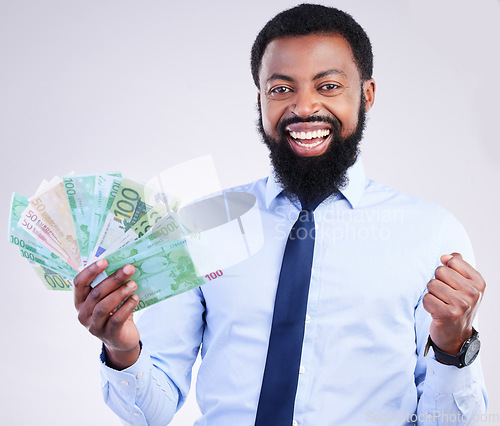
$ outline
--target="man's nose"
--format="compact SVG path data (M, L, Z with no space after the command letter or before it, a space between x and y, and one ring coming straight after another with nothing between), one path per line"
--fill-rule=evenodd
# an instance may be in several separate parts
M307 91L297 91L294 99L294 103L291 107L291 112L296 116L303 118L307 118L316 113L321 109L321 105L318 98L318 94L314 91Z

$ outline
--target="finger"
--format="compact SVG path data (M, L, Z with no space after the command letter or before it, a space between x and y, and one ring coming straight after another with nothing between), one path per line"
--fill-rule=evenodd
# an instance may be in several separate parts
M95 305L92 314L92 321L89 330L92 334L100 335L105 327L107 322L115 315L115 309L136 290L137 286L134 281L129 281L114 291Z
M95 306L111 293L118 288L134 274L135 268L131 265L126 265L122 268L121 268L90 290L84 302L80 304L78 318L82 324L88 327L90 322L93 321L92 316L94 312Z
M437 279L433 279L427 284L428 293L434 296L438 299L442 301L443 303L448 304L452 303L455 298L456 300L455 290L448 285Z
M458 257L459 259L463 260L463 256L460 253L456 252L452 252L454 253L442 255L441 257L441 261L445 266L449 260L454 257Z
M86 268L78 274L74 280L74 303L77 310L81 304L86 300L91 290L90 284L94 281L97 276L106 269L107 265L107 261L105 259L101 259Z
M470 312L474 307L480 303L481 293L473 286L469 284L463 289L459 291L454 290L449 286L438 280L433 279L429 282L427 287L429 292L430 293L448 305L450 305L457 309L462 313Z
M439 266L436 270L434 275L436 279L442 282L450 287L455 290L459 291L465 288L469 285L466 278L458 272L451 268L446 266Z
M470 284L478 291L481 293L484 293L486 285L484 279L480 273L472 266L467 262L463 260L462 256L458 253L452 253L453 258L449 261L447 266L459 272L460 274L468 279Z
M447 309L447 305L441 300L432 294L430 293L426 293L423 298L422 302L425 310L430 313L433 318L438 317L440 313Z
M453 269L468 279L474 279L478 274L476 270L468 263L467 263L459 253L452 253L451 255L447 255L441 256L441 262L449 268Z
M89 298L93 299L97 303L114 291L127 281L133 275L135 271L135 266L128 264L114 272L114 273L90 290Z
M448 261L452 259L453 256L450 254L445 254L440 257L440 260L443 265L447 265Z
M458 253L452 253L453 257L447 262L446 266L456 271L461 275L470 280L474 283L479 290L484 290L485 284L483 278L479 272L462 258L462 256ZM479 288L482 286L484 288Z
M120 307L118 310L111 315L108 321L108 331L110 334L114 334L116 330L122 326L131 316L134 310L137 306L139 302L139 298L136 294L132 294Z

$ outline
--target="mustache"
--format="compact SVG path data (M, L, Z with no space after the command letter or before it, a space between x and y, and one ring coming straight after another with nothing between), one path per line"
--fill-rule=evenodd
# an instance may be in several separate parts
M332 128L335 134L339 134L342 128L341 122L335 117L326 116L322 115L312 116L305 118L296 117L292 117L284 119L279 123L278 128L283 135L286 131L286 127L292 124L298 123L319 122L324 122L329 124Z

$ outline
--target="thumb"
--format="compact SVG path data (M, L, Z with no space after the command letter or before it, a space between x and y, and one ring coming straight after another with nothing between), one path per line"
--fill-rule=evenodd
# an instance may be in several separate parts
M454 253L442 255L440 259L440 260L443 265L447 265L447 264L453 257L457 257L457 258L462 260L463 259L461 254L456 252L452 252Z
M448 262L452 259L453 256L450 254L444 254L446 255L442 255L440 258L441 263L446 266Z

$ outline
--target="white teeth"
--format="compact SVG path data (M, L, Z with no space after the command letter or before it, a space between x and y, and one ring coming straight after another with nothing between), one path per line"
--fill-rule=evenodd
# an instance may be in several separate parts
M319 137L324 137L328 135L329 135L330 131L329 129L322 129L324 130L319 130L311 132L298 132L292 131L290 132L290 136L294 139L299 139L308 140L315 139ZM310 144L307 146L316 146L316 144Z

